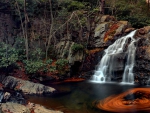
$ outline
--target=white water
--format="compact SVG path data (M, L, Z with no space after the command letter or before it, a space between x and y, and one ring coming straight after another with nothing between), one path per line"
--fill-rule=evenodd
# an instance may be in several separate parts
M0 92L0 103L1 103L4 95L3 92Z
M114 68L116 64L115 62L115 58L118 54L125 53L127 54L127 63L126 61L123 77L122 82L125 83L132 83L134 82L134 78L132 70L133 70L135 56L135 52L136 48L134 43L137 41L133 38L133 37L136 31L132 31L131 33L117 40L111 45L106 49L105 50L104 49L105 53L100 62L97 69L94 74L93 77L93 81L100 82L100 83L109 82L111 80L111 76L113 76L113 74ZM129 43L128 40L131 39L130 44L127 43ZM127 45L128 47L126 51L126 49Z

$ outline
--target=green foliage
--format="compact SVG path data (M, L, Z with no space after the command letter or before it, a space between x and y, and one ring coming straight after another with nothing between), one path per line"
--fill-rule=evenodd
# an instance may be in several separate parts
M53 66L51 65L53 61L52 59L48 59L45 61L46 67L43 69L45 69L44 72L52 72L56 71L56 66Z
M12 47L9 45L2 43L0 43L0 67L5 67L9 66L13 64L15 64L15 63L18 59L18 55L16 49Z
M25 73L32 74L36 73L41 70L45 67L45 63L44 65L43 61L39 60L39 61L25 60L24 62L25 66L25 70L27 72Z
M108 12L114 12L114 14L117 18L119 20L126 20L130 22L132 26L136 28L140 28L146 26L146 25L150 25L150 13L148 13L150 9L146 3L146 1L144 0L113 0L109 1L111 0L106 0L106 5L109 7L111 7Z
M80 51L84 49L84 46L81 44L79 44L75 43L71 48L71 49L74 53L78 51Z
M14 46L15 50L16 49L18 56L18 60L21 61L25 59L26 59L25 51L25 47L24 43L25 43L24 39L20 37L18 37L14 40L16 40Z
M68 71L68 60L66 59L58 59L56 62L56 69L58 70L59 74L63 75L64 73L65 75L66 71Z
M69 4L67 8L69 10L67 11L79 10L79 9L83 9L85 6L82 2L74 1L72 0L70 4Z
M41 60L44 56L44 52L39 48L37 48L35 49L29 51L30 56L29 54L30 59L35 60L33 61Z
M68 60L66 59L58 59L56 62L56 66L61 67L62 68L68 64Z
M52 64L53 60L52 59L48 59L47 61L46 59L46 64L48 65Z
M51 66L53 60L51 59L49 59L44 62L41 60L36 60L38 61L32 60L25 60L23 61L25 65L25 70L27 74L34 74L40 72L51 72L56 71L56 67L55 66Z

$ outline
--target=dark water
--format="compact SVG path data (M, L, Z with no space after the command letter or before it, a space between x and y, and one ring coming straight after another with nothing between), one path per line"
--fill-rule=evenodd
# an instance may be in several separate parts
M103 111L93 107L93 103L97 100L103 99L111 95L113 95L118 94L133 88L137 87L139 86L133 85L124 85L113 83L101 84L97 83L85 82L82 82L78 83L66 83L52 86L59 90L66 92L68 93L66 93L54 96L47 96L43 97L35 96L30 96L29 99L32 102L40 104L48 108L52 108L55 109L60 110L66 113L108 113L110 112Z

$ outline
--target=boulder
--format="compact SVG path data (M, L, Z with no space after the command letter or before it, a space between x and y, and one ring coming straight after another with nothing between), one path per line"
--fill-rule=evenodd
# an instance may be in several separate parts
M42 85L42 84L30 82L31 81L27 81L13 77L11 76L7 76L9 77L5 77L5 78L2 82L2 83L5 88L9 88L17 91L21 91L25 94L37 94L41 95L46 93L47 94L51 94L55 91L56 91L54 88L47 86Z
M115 17L113 16L107 15L103 15L101 18L101 22L105 22L116 21Z
M95 37L93 45L95 47L100 47L102 48L107 47L111 44L118 38L124 35L125 34L125 30L130 27L130 25L128 21L107 21L105 22L99 23L95 29L95 32L94 37Z
M30 103L28 103L27 108L28 108L33 111L35 112L33 113L62 113L64 112L53 110L48 109L38 104Z
M2 103L1 106L1 113L30 113L30 110L25 106L20 104L9 102L5 103Z
M103 22L105 23L98 24L96 28L95 27L95 32L94 37L98 37L102 35L100 34L104 34L102 33L106 32L107 28L108 30L109 24L108 22Z
M40 105L32 103L28 103L28 105L24 106L26 105L22 105L17 103L8 102L6 103L2 103L0 106L0 113L63 113L63 112L55 110L46 109L46 108Z

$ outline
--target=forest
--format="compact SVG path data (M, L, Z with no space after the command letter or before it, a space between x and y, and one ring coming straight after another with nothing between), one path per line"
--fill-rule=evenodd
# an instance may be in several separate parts
M149 4L146 3L145 0L110 0L112 1L107 0L103 1L105 2L103 7L101 7L102 1L100 0L31 0L1 0L0 5L1 18L2 20L1 27L1 31L0 56L1 60L0 65L1 69L11 73L14 69L25 70L25 74L36 74L55 73L59 73L59 75L66 74L69 70L71 64L70 63L65 55L61 56L57 54L62 54L61 52L59 53L56 47L59 42L64 38L69 40L73 40L74 44L71 48L74 53L81 51L87 52L88 55L88 49L93 49L89 47L92 37L92 25L90 25L91 21L96 21L93 20L95 16L101 14L110 15L114 16L118 20L125 20L129 21L134 28L140 28L150 24ZM64 54L67 54L67 49ZM4 14L7 17L3 17ZM81 61L84 62L84 59Z
M142 102L144 103L143 108L137 107L136 111L144 110L149 111L149 92L146 88L140 89L137 85L150 85L150 35L150 0L0 0L0 81L0 102L8 104L9 105L0 105L0 113L3 108L9 109L6 107L13 105L7 102L15 102L21 105L28 105L29 111L28 110L24 113L41 113L36 110L39 106L29 103L32 102L55 110L59 110L65 113L106 113L103 111L116 112L127 112L127 110L134 111L133 106ZM119 85L105 83L110 81L119 83ZM117 106L107 107L111 105L115 105L119 104L122 109ZM88 80L95 80L94 83L89 83ZM122 93L130 88L129 92ZM125 83L124 87L121 83ZM10 93L11 97L7 97ZM132 105L131 108L127 105ZM101 84L94 84L98 82ZM119 94L115 96L110 95Z

